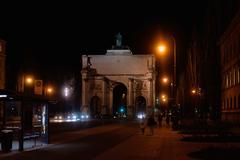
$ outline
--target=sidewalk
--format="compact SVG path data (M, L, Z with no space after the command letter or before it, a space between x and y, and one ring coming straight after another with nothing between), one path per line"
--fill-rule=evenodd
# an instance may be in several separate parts
M181 141L182 135L177 133L176 131L173 131L169 128L164 127L162 128L156 128L154 131L154 136L142 135L141 136L140 132L126 141L103 153L96 158L96 160L115 159L135 159L139 160L144 159L151 159L172 160L188 160L193 159L188 156L188 154L210 146L218 146L223 147L227 145L224 143L203 143L185 142ZM227 144L230 145L237 145L235 144Z

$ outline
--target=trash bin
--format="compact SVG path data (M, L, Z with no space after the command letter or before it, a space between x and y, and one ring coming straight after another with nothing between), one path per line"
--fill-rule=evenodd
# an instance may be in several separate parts
M2 144L1 142L2 151L4 152L8 152L11 151L12 147L13 133L13 131L11 130L1 130L1 136L2 142L1 140Z

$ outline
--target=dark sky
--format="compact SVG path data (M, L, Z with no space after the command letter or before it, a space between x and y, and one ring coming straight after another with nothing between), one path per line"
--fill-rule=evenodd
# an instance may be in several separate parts
M8 4L1 4L0 15L1 13L0 38L7 40L7 59L8 75L15 72L20 68L26 71L38 72L40 76L49 79L54 79L72 71L80 73L80 60L81 54L104 54L115 42L114 36L120 31L123 36L123 43L129 46L135 54L152 53L153 43L161 33L168 33L174 35L177 41L178 52L182 52L190 31L192 24L200 18L204 13L206 0L181 0L175 1L171 0L145 1L129 1L87 1L88 3L81 1L73 3L69 1L57 1L54 3L40 1L36 2L34 1L26 3L21 2Z

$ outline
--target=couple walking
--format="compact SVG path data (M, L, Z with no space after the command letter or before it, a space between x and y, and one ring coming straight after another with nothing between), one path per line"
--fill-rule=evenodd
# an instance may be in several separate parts
M155 120L154 121L154 117L152 114L151 116L147 116L149 117L145 120L147 121L143 120L140 124L140 126L142 134L144 135L145 131L146 126L149 130L149 135L153 135L154 133L154 128L156 125L157 124Z

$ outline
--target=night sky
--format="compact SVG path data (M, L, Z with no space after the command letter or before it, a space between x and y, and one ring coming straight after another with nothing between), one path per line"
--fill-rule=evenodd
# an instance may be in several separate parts
M123 36L123 44L129 46L134 54L149 54L153 52L153 45L157 40L159 35L168 33L174 35L177 41L178 54L184 54L184 49L192 27L197 20L203 16L206 4L206 0L194 0L176 1L170 0L166 1L149 1L113 1L109 2L99 1L88 1L88 3L78 2L72 3L65 1L53 3L40 1L36 2L34 1L26 3L21 2L8 4L1 4L0 14L1 12L0 38L7 40L7 76L14 79L14 76L20 68L25 72L31 72L48 81L59 82L63 80L66 75L75 73L80 74L81 65L80 60L81 54L106 54L106 49L110 49L115 42L115 36L119 31ZM13 85L8 80L7 84L11 88Z

